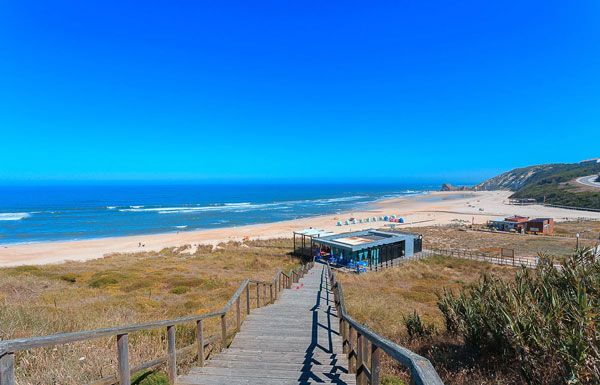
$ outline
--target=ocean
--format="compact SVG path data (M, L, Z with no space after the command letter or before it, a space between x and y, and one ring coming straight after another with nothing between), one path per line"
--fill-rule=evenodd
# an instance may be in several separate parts
M377 200L408 195L420 194L426 191L436 189L438 185L371 185L349 184L323 185L309 184L220 184L157 185L106 185L31 186L0 186L0 244L9 244L97 238L116 236L151 234L235 226L280 221L364 208Z

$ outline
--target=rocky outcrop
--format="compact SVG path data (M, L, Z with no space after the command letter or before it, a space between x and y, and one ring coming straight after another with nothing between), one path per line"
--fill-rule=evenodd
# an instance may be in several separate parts
M516 169L506 172L485 181L475 187L479 190L507 190L516 191L527 184L539 174L552 168L552 165L542 165L540 166L534 166Z
M472 187L462 186L455 186L451 184L447 183L443 183L441 187L441 191L470 191L474 189Z

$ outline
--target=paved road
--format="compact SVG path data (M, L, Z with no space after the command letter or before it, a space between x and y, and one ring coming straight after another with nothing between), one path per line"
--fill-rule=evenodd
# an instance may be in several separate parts
M592 176L588 176L577 178L576 181L577 183L590 187L592 187L600 189L600 182L595 182L596 178L598 178L598 175L590 175Z

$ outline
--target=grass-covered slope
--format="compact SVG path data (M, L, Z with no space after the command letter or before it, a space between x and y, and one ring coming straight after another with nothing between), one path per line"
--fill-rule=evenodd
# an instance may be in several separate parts
M297 267L298 261L287 254L293 246L290 239L221 244L215 248L209 246L168 248L158 252L146 252L114 255L90 261L38 266L26 266L0 269L0 340L85 330L153 321L209 312L218 309L225 304L245 278L270 280L278 268L288 269ZM17 383L21 385L48 384L72 385L89 383L102 377L116 373L116 343L114 338L100 338L95 340L43 349L35 349L17 354ZM165 329L133 333L129 337L129 353L132 366L166 354ZM133 384L144 385L166 384L164 373L148 372L135 377ZM194 342L194 324L178 325L177 333L178 348ZM203 324L207 336L220 334L219 319L210 319ZM180 371L189 364L184 357L178 357Z
M516 384L551 385L567 384L594 385L600 384L600 260L592 262L592 251L588 249L571 256L563 256L564 262L560 268L555 267L550 259L542 258L544 262L536 269L525 269L497 266L482 262L441 257L433 257L406 263L397 268L361 275L338 274L344 286L346 304L349 311L356 319L396 342L430 359L432 363L446 384L462 385L481 384L509 385ZM406 374L395 362L385 359L383 375L396 377L408 383Z
M594 188L587 188L575 182L576 178L600 173L600 164L596 160L570 164L555 164L539 165L516 169L490 179L478 185L475 189L484 190L496 190L500 189L516 191L511 198L532 198L540 202L544 201L549 204L572 206L576 207L600 209L600 191L594 191Z

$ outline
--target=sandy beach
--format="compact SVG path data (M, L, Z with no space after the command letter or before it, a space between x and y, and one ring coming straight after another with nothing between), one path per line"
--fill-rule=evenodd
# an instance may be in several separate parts
M0 246L0 267L33 264L59 263L68 260L85 260L102 257L108 254L145 251L157 251L167 247L204 244L215 244L234 240L291 237L292 231L310 227L323 229L335 232L344 232L391 225L383 222L367 223L337 227L336 223L352 217L359 218L396 214L404 218L406 223L402 225L395 224L396 229L409 228L416 225L422 226L450 224L457 221L464 221L482 223L497 217L512 215L521 215L533 217L553 217L558 221L582 218L592 218L600 220L600 213L545 207L540 205L524 206L516 206L507 204L510 191L482 191L480 192L435 192L425 195L398 198L376 202L367 210L320 216L287 221L226 228L135 236L114 237L84 240L8 245Z

